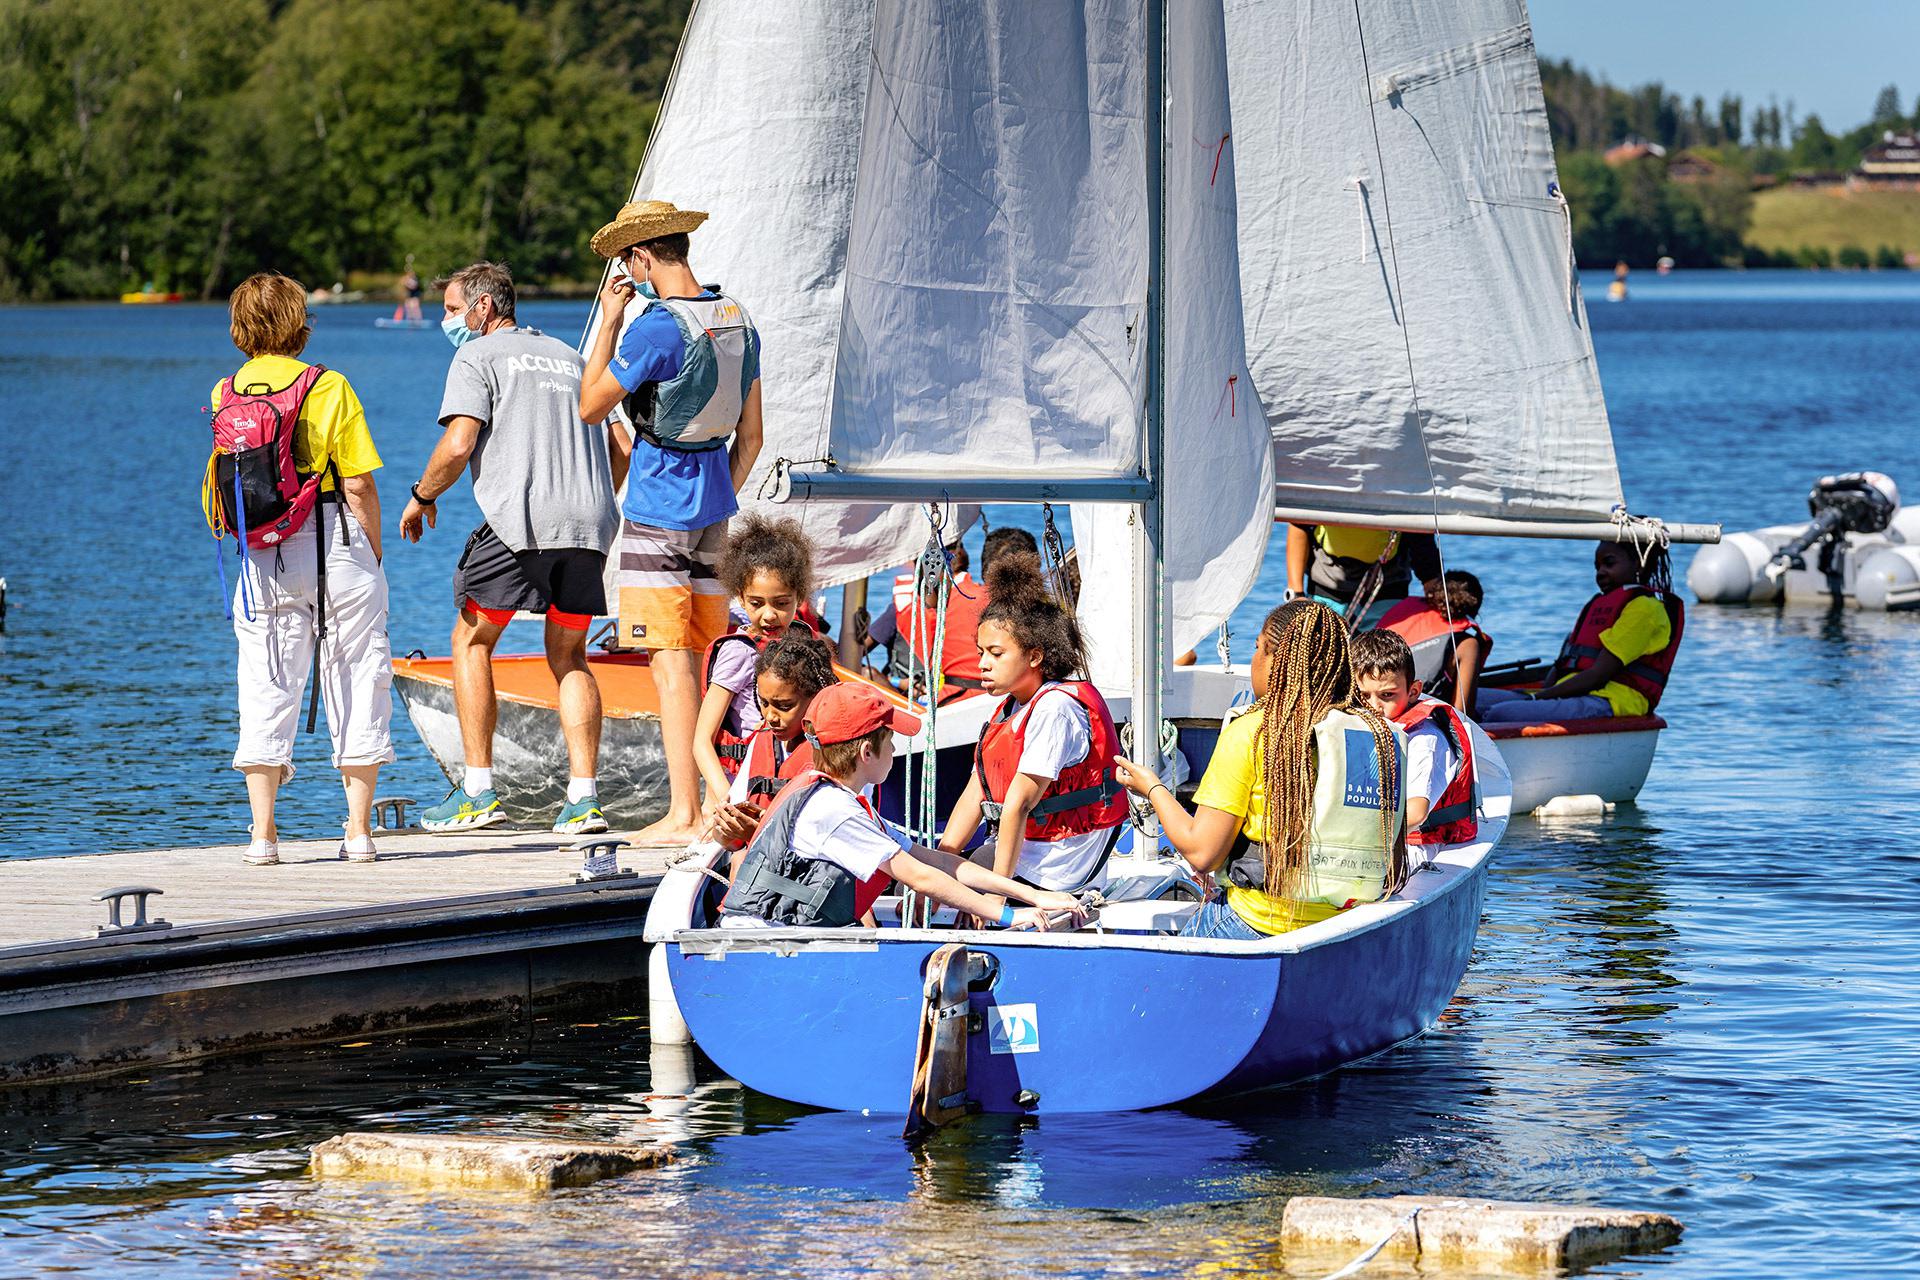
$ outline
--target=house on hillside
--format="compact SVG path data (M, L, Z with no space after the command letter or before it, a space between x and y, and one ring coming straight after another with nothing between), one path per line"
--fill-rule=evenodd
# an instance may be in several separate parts
M1920 188L1920 139L1913 132L1888 130L1884 133L1882 139L1865 150L1860 164L1848 178L1848 185L1854 187L1868 186L1878 188Z
M1603 160L1609 167L1617 167L1649 157L1662 158L1667 154L1664 146L1638 139L1629 139L1603 152Z
M1670 181L1686 184L1696 184L1710 181L1718 175L1721 166L1704 154L1690 149L1676 153L1668 162L1667 176Z

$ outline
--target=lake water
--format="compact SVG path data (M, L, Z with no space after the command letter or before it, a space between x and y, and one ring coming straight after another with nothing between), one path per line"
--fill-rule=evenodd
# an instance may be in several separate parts
M1677 1250L1601 1268L1605 1276L1887 1275L1920 1271L1920 1150L1913 1133L1920 1076L1920 839L1913 834L1920 789L1920 616L1699 608L1692 612L1659 757L1639 806L1578 825L1517 821L1496 859L1473 969L1439 1028L1411 1046L1309 1085L1210 1107L1140 1116L969 1122L912 1156L887 1122L803 1111L741 1090L702 1065L691 1101L655 1092L641 1010L523 1028L264 1055L91 1085L0 1094L0 1274L518 1275L550 1267L604 1274L884 1274L935 1266L964 1275L1226 1274L1276 1269L1279 1204L1290 1194L1464 1193L1658 1208L1689 1224ZM206 390L234 361L219 308L0 309L0 572L11 584L0 662L0 853L11 856L234 839L245 819L231 756L231 643L197 506ZM1920 491L1920 384L1909 372L1920 316L1920 277L1757 274L1636 278L1630 304L1594 303L1592 317L1628 498L1634 509L1740 529L1794 518L1818 474L1873 466ZM307 1145L346 1128L384 1126L677 1139L685 1158L673 1170L530 1203L316 1185L304 1176ZM389 521L428 453L448 350L438 334L375 331L372 308L322 310L309 354L353 378L384 454ZM1552 647L1592 588L1586 545L1453 540L1449 556L1488 583L1487 623L1508 658ZM448 576L475 511L463 485L419 548L388 539L395 649L445 650ZM305 744L283 820L290 834L325 835L337 820L338 791ZM384 793L435 797L445 785L404 724ZM1249 638L1280 576L1277 554L1234 631ZM571 339L583 309L530 305L526 318ZM1293 1260L1297 1275L1333 1270L1334 1259Z

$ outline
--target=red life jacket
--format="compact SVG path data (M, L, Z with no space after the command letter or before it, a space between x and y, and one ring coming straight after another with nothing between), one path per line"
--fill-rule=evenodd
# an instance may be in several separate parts
M733 883L722 903L721 910L754 915L780 924L846 926L863 918L892 881L883 869L863 881L829 860L799 855L792 850L792 835L802 807L820 787L845 787L823 772L806 768L786 783L773 800L737 864ZM854 797L878 825L880 820L864 797Z
M1657 706L1666 685L1681 641L1684 625L1684 606L1673 592L1659 592L1640 584L1632 584L1592 597L1583 608L1575 626L1561 650L1553 669L1557 678L1592 667L1604 650L1600 634L1614 625L1629 602L1644 595L1658 600L1667 611L1671 632L1668 644L1659 651L1643 655L1628 664L1615 679L1642 694L1647 700L1649 713ZM1550 685L1542 695L1552 696Z
M1430 693L1445 673L1457 638L1464 635L1476 636L1482 643L1482 661L1493 645L1492 638L1470 617L1452 617L1418 597L1409 597L1396 604L1384 614L1374 629L1391 630L1399 634L1413 652L1416 676Z
M781 759L780 744L772 733L762 726L751 734L747 742L742 767L747 776L746 802L764 812L785 784L813 768L813 747L803 736L797 738Z
M753 731L737 723L730 709L714 739L714 746L725 774L730 778L736 775L746 755L747 745ZM703 699L712 682L713 671L724 646L735 643L748 644L757 656L773 639L764 635L756 636L746 631L734 631L717 638L708 647L701 676L700 695ZM797 617L789 624L788 635L797 628L802 635L815 635L813 629ZM753 691L757 703L757 687Z
M332 471L331 459L321 470L308 474L297 469L294 452L295 427L305 399L326 369L318 364L306 366L290 385L275 391L257 382L237 390L231 377L220 383L219 408L212 413L212 450L203 487L203 505L216 537L237 536L252 550L276 547L302 527L318 502L324 477Z
M945 630L940 636L940 666L944 688L939 701L943 705L984 691L980 670L977 632L987 601L983 586L959 574L947 596ZM908 590L902 604L896 581L896 631L902 645L911 645L917 630L921 643L913 648L916 661L924 667L929 661L930 639L934 636L937 612L911 593L912 577L907 577Z
M996 822L1022 755L1028 717L1037 701L1055 690L1079 703L1087 710L1091 732L1088 754L1080 763L1068 766L1047 786L1029 814L1024 835L1029 840L1049 842L1118 826L1128 815L1126 793L1113 774L1112 760L1120 750L1119 737L1107 705L1097 689L1087 681L1046 683L1015 713L1011 696L1001 702L986 726L975 751L975 770L981 785L986 816Z
M1406 838L1410 845L1458 844L1473 840L1477 834L1477 798L1471 733L1457 710L1449 704L1431 697L1423 696L1413 702L1395 722L1410 734L1430 718L1448 742L1455 756L1455 767L1445 787L1418 828L1409 828Z

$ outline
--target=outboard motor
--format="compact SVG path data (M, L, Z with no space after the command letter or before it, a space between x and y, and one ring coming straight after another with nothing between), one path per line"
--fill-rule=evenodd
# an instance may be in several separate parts
M1820 545L1819 570L1830 577L1842 573L1841 558L1844 554L1846 533L1874 534L1886 531L1900 505L1897 485L1883 473L1857 472L1820 478L1807 497L1813 523L1773 554L1766 567L1767 578L1777 580L1790 569L1805 570L1805 552L1816 544Z

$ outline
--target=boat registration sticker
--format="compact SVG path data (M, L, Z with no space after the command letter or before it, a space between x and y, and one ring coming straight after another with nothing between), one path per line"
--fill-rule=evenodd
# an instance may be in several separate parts
M1031 1003L989 1007L987 1011L987 1024L990 1052L997 1055L1039 1052L1040 1048L1036 1005Z

